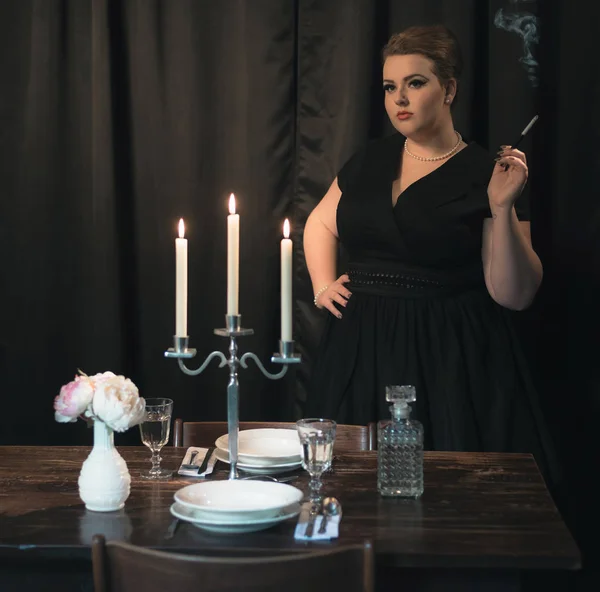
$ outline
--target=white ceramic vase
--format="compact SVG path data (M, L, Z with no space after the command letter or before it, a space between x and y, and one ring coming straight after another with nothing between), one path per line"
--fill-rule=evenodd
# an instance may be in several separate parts
M91 452L83 464L78 481L80 496L88 510L100 512L109 512L121 509L129 496L131 478L126 464L114 445L114 431L102 421L94 420L94 444Z

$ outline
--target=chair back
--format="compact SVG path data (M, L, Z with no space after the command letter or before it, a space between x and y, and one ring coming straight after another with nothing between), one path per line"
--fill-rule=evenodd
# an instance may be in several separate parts
M179 592L236 592L245 591L330 592L335 589L347 592L374 592L374 562L372 545L368 543L344 546L325 550L292 552L286 555L266 553L257 557L255 550L250 557L230 556L206 556L176 553L154 550L116 541L106 542L103 535L94 535L92 542L92 554L94 585L95 592L129 592L136 590L147 592L163 592L170 589Z
M179 418L174 423L173 445L187 447L191 446L208 447L214 445L215 440L228 431L227 422L185 422ZM376 450L376 426L373 422L366 426L342 424L337 424L334 452L354 452ZM297 429L294 422L240 422L239 429L243 430L265 428Z

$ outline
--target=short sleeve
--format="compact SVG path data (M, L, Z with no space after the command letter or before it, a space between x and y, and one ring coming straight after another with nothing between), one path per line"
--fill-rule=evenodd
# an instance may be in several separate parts
M352 155L346 162L338 172L337 177L338 186L342 193L346 192L351 185L355 183L358 178L363 167L366 149L363 147Z

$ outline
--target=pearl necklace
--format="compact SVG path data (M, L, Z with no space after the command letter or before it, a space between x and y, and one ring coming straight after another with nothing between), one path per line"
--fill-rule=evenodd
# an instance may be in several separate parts
M410 152L407 146L408 138L405 141L404 148L406 153L413 158L420 161L436 161L445 159L454 154L460 145L462 141L462 137L459 132L455 130L458 140L456 144L450 151L443 155L435 157L424 157L418 156Z

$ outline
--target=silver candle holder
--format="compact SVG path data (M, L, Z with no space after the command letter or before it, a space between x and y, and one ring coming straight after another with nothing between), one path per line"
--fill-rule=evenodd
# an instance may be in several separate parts
M239 479L238 468L239 402L239 390L238 369L240 365L245 370L248 366L247 360L253 360L266 378L276 380L283 378L286 374L290 364L296 364L301 362L301 356L294 353L294 341L279 341L279 352L272 354L271 363L283 365L282 369L276 373L271 373L267 371L258 357L254 353L246 352L238 359L238 347L237 338L254 334L253 329L241 328L241 315L225 315L226 327L214 329L214 334L229 338L229 358L219 351L212 351L197 369L191 370L185 364L185 360L196 356L197 350L188 347L190 338L174 336L174 347L164 352L165 357L177 359L180 368L186 375L195 376L203 372L212 360L217 357L220 361L219 368L229 365L229 382L227 387L228 445L230 468L229 479Z

